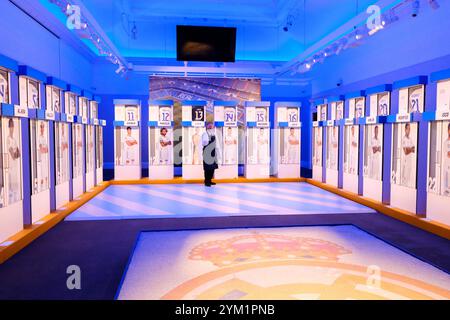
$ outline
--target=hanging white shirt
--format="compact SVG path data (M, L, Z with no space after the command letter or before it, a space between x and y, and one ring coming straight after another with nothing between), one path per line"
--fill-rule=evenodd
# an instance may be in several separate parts
M299 155L299 139L294 135L289 135L288 138L288 163L291 164L296 164L300 161L298 161Z
M9 165L8 175L9 187L9 194L8 196L10 204L15 202L19 200L20 196L20 180L21 178L19 170L20 168L20 157L16 158L12 157L10 152L11 148L14 152L18 149L18 144L15 138L8 136L7 139L7 146Z
M268 151L268 142L267 138L263 135L259 134L257 137L257 148L258 160L258 164L263 164L267 163Z
M330 146L331 147L330 154L330 164L332 169L336 169L337 161L337 141L336 137L332 135L331 137Z
M381 178L381 174L380 170L381 164L381 153L380 151L374 152L374 148L378 149L381 148L381 142L379 138L372 137L371 141L370 150L371 158L370 173L370 177L376 180L380 180Z
M47 189L48 181L49 169L48 144L47 140L44 135L40 135L38 138L38 142L39 148L38 152L39 158L38 156L38 161L40 161L39 184L39 189L40 191L46 189ZM39 149L46 148L48 152L43 152Z
M67 180L68 162L68 149L63 150L67 142L67 139L65 135L62 135L59 143L61 162L60 173L60 177L61 181L59 182L64 182Z
M137 145L135 144L134 144L130 146L127 142L134 143L132 142L136 142L135 138L131 136L127 135L124 139L125 157L127 161L133 162L136 160L135 157L135 150Z
M403 154L403 167L401 173L402 171L402 183L404 186L413 187L414 185L413 177L414 175L413 171L415 155L415 152L410 152L412 153L407 154L402 150ZM409 137L404 136L402 139L402 149L415 147L414 146L412 139Z
M226 135L224 139L224 156L225 164L235 164L236 162L237 147L236 138L232 136L228 135Z
M356 173L357 171L358 150L358 140L356 136L351 136L350 147L350 173Z
M172 141L169 140L171 139L166 136L160 135L160 140L159 138L160 144L159 142L160 159L160 163L169 164L170 160L170 146L166 144ZM164 143L164 147L163 145Z
M445 141L444 146L444 168L443 185L444 191L443 189L444 194L449 195L450 197L450 138L449 138Z

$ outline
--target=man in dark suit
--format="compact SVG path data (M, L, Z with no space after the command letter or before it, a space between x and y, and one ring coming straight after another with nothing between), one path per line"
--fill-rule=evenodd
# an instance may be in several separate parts
M217 183L212 182L213 176L214 178L214 173L215 169L218 169L218 165L216 147L216 142L215 129L213 123L207 123L206 132L202 134L203 157L203 165L205 180L204 182L206 187L211 187L211 185L215 185Z

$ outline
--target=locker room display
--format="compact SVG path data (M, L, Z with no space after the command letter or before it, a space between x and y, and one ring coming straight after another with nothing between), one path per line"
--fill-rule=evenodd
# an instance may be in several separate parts
M54 188L51 184L50 188L55 197L54 204L51 200L51 209L54 210L63 206L70 201L70 159L69 154L70 150L69 139L69 124L67 121L67 116L65 112L64 91L67 87L66 83L53 77L48 77L46 85L46 98L47 112L54 112L53 134L53 138L50 142L51 149L53 149L54 176Z
M391 134L385 130L385 123L390 111L390 100L392 85L382 85L365 90L368 98L368 105L366 117L361 120L362 131L364 144L363 157L363 195L375 200L382 202L383 198L383 159L385 152L385 146L383 142L384 134Z
M246 154L244 172L245 177L250 179L259 178L268 178L270 175L270 125L269 114L270 102L246 102L245 107L246 137Z
M327 117L327 105L325 99L321 99L314 102L313 107L315 106L317 117L316 121L313 121L312 126L313 127L312 131L312 171L313 179L318 181L323 182L324 177L323 170L324 172L323 162L324 144L323 146L324 138L324 132L323 128L326 123Z
M398 91L398 110L394 110L388 118L388 122L392 123L392 144L391 167L391 193L390 202L391 206L409 211L415 213L417 209L417 181L418 139L420 114L424 112L425 96L425 85L427 82L427 77L416 77L405 80L398 81L393 84L393 90Z
M436 104L433 104L434 108L424 114L424 118L429 121L428 126L428 139L429 143L427 185L427 218L449 225L450 225L450 217L449 210L443 210L443 208L450 208L450 69L439 72L433 73L430 78L433 86L432 87L436 94Z
M216 136L218 144L217 145L218 161L219 167L215 172L215 179L233 179L238 178L238 163L239 135L237 117L237 102L233 101L213 101L214 113L214 119Z
M141 118L141 102L138 100L131 100L115 99L114 102L114 155L115 162L114 169L114 175L116 180L125 180L140 179L142 166L141 161L141 134L140 130Z
M92 106L93 94L88 91L84 90L82 92L83 97L79 97L82 113L82 122L84 126L85 147L84 150L85 159L84 163L85 167L85 171L83 172L85 176L85 191L91 190L95 185L96 178L95 139L94 124L92 120L91 107Z
M85 162L84 155L77 163L76 154L69 154L83 137L75 140L71 146L71 122L89 124L88 109L83 107L80 114L77 114L77 97L82 93L81 89L67 84L63 81L53 77L48 77L41 72L27 66L19 66L15 61L0 55L0 147L2 151L0 177L0 243L23 229L25 225L35 224L51 212L64 207L77 193L77 181L72 180L72 170L74 174L78 164ZM82 171L81 178L81 191L84 191L84 175ZM71 168L71 159L75 159L74 168ZM105 121L98 120L99 124L105 125ZM96 141L92 145L96 149ZM99 167L103 168L102 160ZM80 106L85 103L80 100Z
M67 150L69 158L69 171L67 175L68 176L70 193L69 194L69 200L74 200L74 184L78 190L78 194L80 194L80 185L83 181L80 181L79 172L76 168L79 160L75 154L79 148L77 148L77 144L81 144L81 140L74 134L75 128L75 119L77 112L77 95L81 93L81 89L72 85L67 85L64 95L64 114L67 126L60 124L59 130L68 137L62 136L63 140L61 142L61 156L64 157L66 150L63 146L65 139L68 143L68 147ZM61 204L65 203L66 201L65 195L57 191L57 201ZM64 177L64 172L62 168L61 173Z
M205 131L206 117L206 101L182 101L182 173L183 179L203 179L204 175L203 168L203 155L202 136Z
M103 139L103 127L106 126L106 121L102 119L99 119L98 108L101 101L100 97L96 96L93 96L93 100L90 101L89 114L89 124L93 125L94 137L94 148L95 168L94 172L95 181L95 185L100 185L103 181L103 166L104 162Z
M413 213L425 214L428 219L450 225L450 216L443 208L450 207L450 69L431 74L431 84L426 88L428 77L419 76L349 94L314 101L313 106L317 111L317 118L312 124L312 163L313 179L341 188ZM64 206L103 181L103 128L107 123L100 119L98 111L100 98L89 92L26 66L19 66L16 62L0 55L0 147L2 151L0 177L0 243L23 229L24 225L35 223L51 212ZM228 179L238 178L239 144L245 145L245 178L268 178L271 172L279 178L300 178L301 156L301 104L297 102L277 102L274 106L274 136L270 132L269 102L246 102L245 107L245 139L240 139L237 115L237 101L214 101L213 105L219 165L215 178ZM141 178L141 104L139 100L114 100L114 171L116 180L135 180ZM149 178L154 180L174 178L174 102L170 100L149 101L148 119L149 159ZM205 131L207 101L182 101L182 148L183 179L203 179L203 158L202 135ZM425 89L432 97L425 107Z
M358 121L364 117L365 112L365 91L358 91L346 95L346 117L344 121L344 160L342 184L343 189L354 193L361 194L360 185L360 181L362 173L360 171L360 161L362 161L360 153L360 142L363 135L363 128L360 126Z
M28 108L29 119L29 127L30 163L31 165L31 222L33 223L39 220L51 212L50 201L51 201L50 190L50 173L54 171L50 166L51 162L50 143L54 138L53 133L49 133L55 117L52 102L46 103L45 94L46 90L44 84L47 79L45 75L27 66L20 66L18 74L19 78L19 103L21 107Z
M18 80L16 74L18 70L18 66L16 62L0 55L0 148L3 156L0 159L1 164L0 179L0 242L2 242L11 236L23 229L24 222L24 199L31 194L29 191L24 193L23 178L23 165L28 161L23 159L24 155L24 143L23 139L28 139L22 136L22 126L26 125L28 114L28 108L18 105L17 97L14 97L12 91L17 92Z
M275 129L272 138L272 155L271 159L272 163L272 173L279 178L300 178L300 172L301 128L301 124L300 113L301 103L297 102L275 102L275 120L274 125Z
M328 108L329 114L328 119L325 124L326 136L326 170L325 179L326 183L334 186L338 188L339 174L339 155L341 147L339 142L340 138L340 127L338 126L338 122L343 119L343 115L344 103L342 97L338 96L339 97L332 97L327 99L328 104Z
M68 85L67 92L69 111L68 119L72 120L71 129L72 144L71 148L72 152L71 156L72 158L72 199L78 199L85 191L85 180L84 169L85 151L84 124L82 123L87 122L87 119L83 119L83 108L86 108L87 101L85 105L84 99L81 98L82 90L76 86L72 85Z
M0 55L0 97L1 101L0 116L0 147L4 156L0 160L2 169L0 176L0 243L21 230L23 226L36 223L51 212L64 207L72 199L80 196L85 191L84 153L83 128L75 125L105 124L105 120L89 120L88 115L87 97L80 97L82 90L53 77L48 77L42 73L27 66L19 66L13 61ZM97 149L95 137L88 136L88 141L93 149ZM80 108L77 112L77 97L79 97ZM103 159L98 166L103 170ZM88 130L85 135L91 135ZM97 141L102 141L101 135ZM92 116L97 115L94 110ZM92 151L87 149L86 153ZM71 123L75 124L72 128Z
M149 147L149 180L168 179L173 179L174 175L174 151L173 147L174 143L173 134L174 127L173 108L173 100L149 100L149 107L148 135Z

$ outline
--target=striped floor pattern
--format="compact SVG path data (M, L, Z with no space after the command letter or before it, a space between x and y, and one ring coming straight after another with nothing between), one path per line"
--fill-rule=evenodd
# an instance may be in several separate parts
M81 220L136 219L144 218L193 217L218 216L292 214L325 214L348 213L361 213L374 212L371 209L306 183L244 183L240 184L220 184L211 188L207 188L200 184L154 185L119 185L111 186L65 219L70 221Z

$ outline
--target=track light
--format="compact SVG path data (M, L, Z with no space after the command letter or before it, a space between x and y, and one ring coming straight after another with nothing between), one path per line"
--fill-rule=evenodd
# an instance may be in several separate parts
M347 45L348 45L348 41L345 37L340 40L339 41L337 45L337 48L335 54L338 55L340 54L342 50L346 49Z
M119 64L119 68L114 72L117 74L119 74L125 71L125 67L121 64Z
M52 4L58 7L62 13L66 15L68 19L69 17L75 13L79 16L79 21L76 26L75 30L75 34L81 39L85 39L97 49L99 54L104 57L109 61L114 64L119 66L115 73L119 74L120 73L124 74L131 69L127 66L124 66L113 52L113 48L108 45L99 34L89 20L82 14L84 14L77 5L71 4L72 0L47 0ZM134 24L134 33L137 34L137 28Z
M324 49L318 51L312 56L306 59L301 63L297 64L293 67L293 72L301 73L305 73L311 70L314 65L318 63L323 63L327 57L340 54L342 50L358 47L363 43L364 39L388 27L393 23L398 21L399 17L396 13L394 9L398 9L397 7L388 9L383 13L379 13L378 18L373 25L355 26L351 30L340 38L336 40ZM410 13L412 17L417 17L420 12L420 0L402 0L402 4L407 5L400 8L405 9L407 15L410 8ZM285 32L289 31L294 22L294 16L289 15L283 28ZM427 1L431 8L435 10L441 7L438 0L427 0Z
M368 31L368 35L371 36L373 35L384 28L387 25L388 21L386 16L384 15L382 15L380 21L378 25L374 25L373 28ZM359 40L358 38L357 40Z

